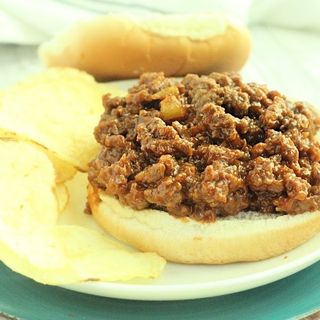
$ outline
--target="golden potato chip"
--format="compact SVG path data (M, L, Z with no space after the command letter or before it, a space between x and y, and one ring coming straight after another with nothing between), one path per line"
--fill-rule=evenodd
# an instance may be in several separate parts
M0 259L12 269L37 281L48 284L67 284L82 281L94 280L109 281L127 280L138 277L150 278L158 276L161 272L165 264L165 260L154 253L141 253L128 251L126 247L117 241L107 237L104 233L80 226L72 225L57 225L58 213L57 199L54 192L56 192L54 168L46 154L33 144L24 141L6 140L0 140ZM85 201L82 190L75 189L74 196L80 196ZM72 208L81 209L73 203ZM82 173L81 179L86 179ZM75 197L72 201L78 201ZM83 183L84 190L86 185Z
M14 133L4 130L0 128L0 137L2 138L16 140L21 140L25 141L29 139L24 138L20 138Z
M163 269L165 263L164 259L153 253L132 253L111 242L103 234L93 230L77 226L57 226L40 229L33 233L14 233L5 241L0 241L0 255L4 262L15 271L23 274L39 282L47 284L66 284L89 280L100 281L123 281L131 279L135 277L152 278L157 277Z
M59 226L55 231L58 239L63 239L63 243L60 242L60 246L63 247L65 256L69 257L73 263L73 270L77 277L76 281L96 280L105 281L123 281L138 277L141 278L155 278L160 274L165 264L165 260L154 253L128 252L125 246L116 241L112 241L104 236L106 234L85 228L76 226Z
M26 137L42 145L63 160L82 170L86 171L88 162L93 159L98 151L99 147L94 138L93 131L103 111L102 100L102 87L89 74L73 69L57 69L53 68L34 76L15 86L5 91L2 97L2 104L0 110L0 128Z
M33 230L41 226L51 225L56 224L58 216L56 200L52 192L55 176L54 169L48 157L33 145L26 142L10 141L0 140L0 230L6 229L20 230L29 229Z
M7 139L12 140L25 141L33 144L47 154L47 155L53 164L55 169L56 181L56 183L60 183L72 178L75 174L77 172L75 168L70 164L58 158L57 155L39 144L32 141L26 137L17 134L12 132L6 131L0 128L0 139Z
M44 148L43 150L47 155L48 157L52 162L55 169L56 175L56 183L61 183L70 179L75 175L77 171L76 168L69 163L57 157L57 155L49 150Z
M53 190L57 201L58 207L59 212L63 212L67 206L68 205L69 197L69 193L67 188L65 184L64 183L60 183L56 185Z

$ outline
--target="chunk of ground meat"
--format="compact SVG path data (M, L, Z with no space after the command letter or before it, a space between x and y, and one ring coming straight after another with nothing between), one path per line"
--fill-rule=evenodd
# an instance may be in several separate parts
M137 142L139 142L141 146L141 150L146 153L151 153L156 156L161 156L161 155L177 153L189 156L192 155L193 150L192 147L192 143L184 139L180 138L176 130L171 126L167 125L164 121L159 118L153 117L143 119L136 127L137 137Z
M284 189L284 183L283 178L281 175L281 165L279 160L275 157L269 158L257 157L257 158L249 162L247 178L247 182L249 187L251 191L255 192L255 191L268 193L269 191L270 194L277 193L281 194Z

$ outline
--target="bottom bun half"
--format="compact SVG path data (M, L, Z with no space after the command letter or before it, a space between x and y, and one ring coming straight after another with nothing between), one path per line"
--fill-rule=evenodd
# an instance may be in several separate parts
M88 201L95 219L105 230L115 237L145 252L155 252L169 261L183 263L222 264L245 261L257 261L279 255L292 249L307 241L320 231L320 211L308 212L296 215L268 215L251 212L240 213L236 216L219 219L212 223L201 222L187 218L176 218L163 211L149 209L138 211L123 205L116 199L101 192L89 185L88 194Z

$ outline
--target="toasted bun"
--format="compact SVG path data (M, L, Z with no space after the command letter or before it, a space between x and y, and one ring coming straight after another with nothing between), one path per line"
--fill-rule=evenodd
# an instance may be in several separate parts
M44 64L50 67L55 66L75 67L90 73L99 79L114 79L135 78L144 72L151 71L158 72L163 71L166 76L181 76L188 73L207 74L213 71L237 71L243 66L248 57L250 49L250 38L247 30L230 22L224 17L211 14L205 15L180 15L133 17L122 15L111 15L100 17L94 20L77 24L63 34L52 40L41 45L39 49L39 55Z
M251 212L242 213L210 223L199 222L188 218L176 218L165 212L151 209L138 211L123 205L116 199L106 195L89 185L88 201L94 217L99 224L112 235L143 251L155 252L170 261L184 263L220 264L245 261L256 261L279 255L296 247L308 240L320 231L320 211L311 212L295 215L268 215Z

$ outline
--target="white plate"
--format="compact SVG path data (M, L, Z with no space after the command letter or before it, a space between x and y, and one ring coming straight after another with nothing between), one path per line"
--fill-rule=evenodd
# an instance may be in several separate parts
M101 296L125 299L140 300L175 300L192 299L216 296L233 293L257 287L281 279L301 270L320 260L320 234L311 240L299 247L281 256L258 262L244 263L239 263L219 266L193 265L187 265L168 263L162 275L158 279L152 280L138 280L127 282L112 282L108 283L92 282L62 286L65 288L80 292ZM116 81L111 83L125 90L135 82L134 80L128 80L124 81Z
M69 285L63 287L72 290L101 296L125 299L140 300L178 300L210 297L233 293L257 287L283 278L301 270L320 260L320 234L306 243L295 249L283 255L263 261L247 263L240 263L218 266L188 265L184 265L168 263L159 279L124 282L104 283L95 282Z

